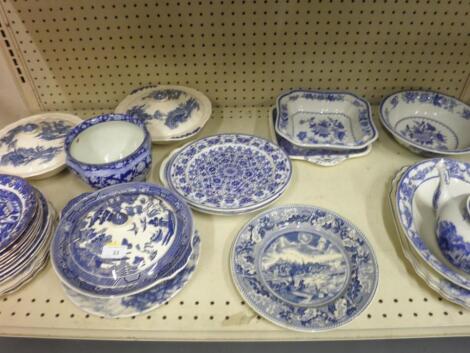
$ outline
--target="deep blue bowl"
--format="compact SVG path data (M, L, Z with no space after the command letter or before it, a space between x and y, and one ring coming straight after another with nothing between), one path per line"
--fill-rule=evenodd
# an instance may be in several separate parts
M92 187L97 189L116 184L134 181L145 181L150 169L152 160L151 153L151 143L150 136L143 121L124 114L103 114L84 121L70 131L65 140L66 163L70 170Z

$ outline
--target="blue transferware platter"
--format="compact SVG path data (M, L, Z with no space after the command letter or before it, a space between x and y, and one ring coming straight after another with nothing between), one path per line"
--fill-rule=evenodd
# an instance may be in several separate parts
M312 206L302 205L293 205L273 208L257 216L246 224L237 235L232 247L230 263L233 281L242 296L255 311L273 323L294 330L311 332L331 329L345 324L360 314L370 302L376 290L378 281L378 267L372 247L359 229L340 216L330 211Z
M260 137L240 134L221 134L203 138L185 146L173 156L167 168L167 180L169 187L182 197L193 207L202 212L221 214L238 214L252 211L267 205L279 197L286 189L290 181L292 173L292 168L289 157L276 145Z
M62 281L75 290L86 295L101 297L130 295L145 290L181 270L186 264L189 258L188 251L193 230L193 220L191 211L183 200L168 189L148 183L126 183L105 188L90 194L75 203L62 217L51 245L51 257L54 268Z
M8 175L4 175L0 174L0 254L4 253L9 247L23 235L29 226L36 212L36 208L38 204L33 187L25 180L19 177Z
M319 148L300 147L293 144L283 137L276 133L274 128L277 116L277 111L274 106L271 110L271 114L269 122L272 140L282 148L292 160L303 160L318 165L326 167L335 166L349 159L368 155L372 149L372 143L362 149L356 150L334 150Z
M385 128L392 134L397 141L415 153L425 155L458 155L470 153L470 106L453 97L441 93L429 91L402 91L391 94L382 101L380 107L380 119Z
M433 196L439 182L439 173L436 165L442 159L436 158L419 162L409 167L403 174L397 186L395 201L395 206L399 223L403 233L410 245L427 265L451 282L470 291L470 275L456 268L445 259L438 245L435 230L435 215L433 207ZM470 193L470 163L449 159L444 159L445 165L451 179L450 190L453 197Z
M22 119L11 124L0 130L0 173L16 175L26 178L45 178L57 173L65 167L65 163L64 140L67 133L76 125L82 121L80 118L74 115L63 113L42 113L37 115L32 116Z
M404 256L410 263L419 277L423 279L429 287L438 293L442 297L467 309L470 309L470 290L458 286L442 276L426 263L417 253L409 243L406 236L402 232L397 212L395 208L396 190L397 184L408 167L405 167L397 173L392 183L391 191L389 195L389 199L394 221L397 228L397 235L401 245Z
M369 104L366 100L351 93L342 92L315 91L296 89L278 96L276 105L277 115L275 129L278 134L293 144L299 147L313 147L317 148L357 150L363 149L377 139L378 133L372 119L371 109Z
M203 127L211 115L212 109L210 100L202 93L191 88L180 86L161 86L148 86L141 88L135 90L120 103L115 110L115 113L127 114L138 118L145 122L151 136L153 142L172 142L187 139L197 134Z
M84 192L86 193L82 193L73 198L69 200L65 206L63 208L60 213L60 218L62 218L76 203L80 201L92 193L90 192Z
M95 298L83 295L65 286L64 287L67 297L77 306L81 309L91 314L108 318L119 318L140 315L155 309L168 302L184 288L191 278L196 268L200 252L200 238L196 231L192 241L193 247L189 261L182 271L178 273L173 277L145 291L129 296L117 298Z

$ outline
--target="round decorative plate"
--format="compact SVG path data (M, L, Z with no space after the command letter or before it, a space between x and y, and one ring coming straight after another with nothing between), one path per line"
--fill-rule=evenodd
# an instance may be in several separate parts
M127 183L108 187L92 193L78 201L64 214L59 224L51 246L51 257L54 268L63 282L75 290L89 296L125 296L143 291L181 270L186 264L189 258L190 239L193 233L193 221L191 211L185 202L168 189L148 183Z
M63 113L42 113L37 115L32 116L22 119L11 124L0 130L0 173L11 174L27 178L34 177L39 178L53 175L63 169L65 165L64 139L68 132L76 125L83 120L74 115Z
M359 229L340 216L328 210L306 205L294 205L274 208L257 216L246 224L235 239L232 249L230 262L232 277L237 288L249 305L262 316L280 326L295 330L312 332L335 328L349 322L363 311L371 301L378 283L378 268L373 250L365 237Z
M430 91L404 91L394 93L382 100L380 107L380 119L385 128L392 134L398 142L404 145L412 151L419 154L432 154L453 155L470 153L470 106L453 97Z
M423 261L441 275L460 287L470 290L470 276L456 268L445 259L438 246L435 231L435 213L431 203L439 181L439 176L436 164L443 159L436 158L422 161L410 166L403 174L397 185L397 190L395 202L399 224L406 239ZM449 186L453 197L470 193L470 163L449 159L444 159L451 181Z
M141 88L135 90L121 102L115 110L115 113L127 114L139 118L145 122L153 142L166 142L183 140L193 136L199 132L210 117L212 110L210 101L205 95L200 92L190 88L181 86L165 86L149 86Z
M200 252L200 237L195 233L192 242L192 252L188 263L183 270L171 278L145 291L130 296L115 298L95 298L83 295L65 286L64 287L67 297L77 306L81 309L91 314L109 318L128 317L143 314L157 308L170 300L181 291L191 278L196 268Z
M4 175L0 174L0 253L2 253L20 237L24 234L31 222L35 214L38 203L33 187L25 180L21 178L9 175Z
M237 134L222 134L204 138L189 144L182 148L171 160L167 168L167 180L169 187L182 197L191 205L203 212L216 213L240 213L249 212L264 206L275 200L284 192L288 185L292 174L292 168L289 158L279 147L264 139L256 136Z

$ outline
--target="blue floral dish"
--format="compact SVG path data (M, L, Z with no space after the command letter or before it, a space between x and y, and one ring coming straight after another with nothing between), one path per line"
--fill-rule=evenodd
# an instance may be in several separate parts
M13 244L17 239L23 235L30 225L36 212L38 202L33 187L25 180L19 177L8 175L4 175L0 174L0 254L7 250L9 246Z
M246 224L241 230L234 241L231 252L231 272L235 285L248 304L258 313L275 324L294 330L311 332L331 329L345 324L357 316L368 306L376 291L378 280L378 267L372 247L359 229L340 216L330 211L312 206L301 205L275 207L257 216Z
M202 212L221 214L238 214L246 212L250 212L265 206L277 199L286 189L291 178L292 168L289 158L279 147L264 139L256 136L237 134L221 134L207 137L191 143L185 146L174 155L167 168L167 180L169 187L186 200L192 207Z
M392 134L397 141L415 153L425 155L457 155L470 153L470 107L457 99L440 93L429 91L401 91L390 95L381 101L380 110L380 119L385 128Z
M435 231L436 218L433 203L434 193L439 183L439 170L437 166L442 159L437 158L423 161L410 166L403 174L397 185L397 190L395 200L395 207L399 224L404 236L410 245L427 265L451 282L470 291L470 280L467 274L452 265L444 256L440 250ZM470 193L470 163L448 159L444 159L449 178L453 181L449 184L450 191L454 197Z
M67 297L76 305L83 310L91 314L108 318L119 318L140 315L155 309L168 302L181 291L191 278L196 268L200 252L200 238L196 231L192 241L192 252L188 263L181 272L177 273L174 277L167 280L145 291L130 296L115 298L97 298L86 296L71 289L65 286L64 287Z
M51 246L51 257L53 266L61 281L74 290L89 296L103 297L114 296L125 296L144 291L180 271L187 263L189 256L190 242L193 232L193 221L190 209L183 200L168 189L150 183L126 183L105 188L90 194L73 204L61 219Z
M311 147L331 149L342 149L357 150L362 149L377 139L378 133L372 120L371 108L367 101L351 93L343 92L314 91L297 89L279 95L276 103L277 115L275 129L278 134L293 144L299 147Z
M277 144L286 152L291 159L296 160L303 160L318 165L326 167L335 166L349 159L368 155L372 149L372 144L370 144L365 148L357 150L335 150L319 148L300 147L293 144L288 140L276 133L274 128L277 116L277 111L274 106L271 110L271 116L269 122L272 139Z
M191 88L179 86L162 86L147 86L135 90L121 102L115 110L115 113L123 113L138 118L146 124L153 142L161 143L179 141L192 137L200 131L211 116L212 109L210 100L204 94Z
M73 129L67 136L65 140L65 146L68 167L84 181L92 187L97 189L116 184L134 181L145 181L152 162L150 137L144 123L140 120L126 115L116 114L105 114L84 121Z
M32 116L22 119L11 124L0 130L0 173L15 175L27 178L39 179L51 176L61 171L65 166L64 140L67 133L76 125L83 121L78 117L70 114L60 113L42 113L37 115Z

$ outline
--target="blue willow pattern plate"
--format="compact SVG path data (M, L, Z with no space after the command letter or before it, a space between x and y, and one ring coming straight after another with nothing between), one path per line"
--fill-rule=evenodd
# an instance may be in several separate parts
M395 138L398 142L404 145L412 151L419 154L463 154L470 153L470 107L457 99L440 93L429 91L404 91L394 93L382 100L380 107L380 120L385 127Z
M207 137L189 144L176 153L170 162L168 168L167 180L169 187L184 198L187 202L201 211L224 213L237 213L248 212L266 205L281 195L287 187L292 173L292 168L289 158L279 147L264 139L256 136L237 134L222 134Z
M436 248L433 252L428 243L423 238L422 230L417 222L417 215L413 208L419 202L421 209L425 206L423 197L417 198L416 194L431 181L437 181L439 177L436 165L441 159L437 158L423 161L410 166L403 174L397 185L397 190L395 199L395 203L399 222L404 235L409 243L420 257L432 268L450 281L459 286L470 290L470 281L469 277L460 273L450 265L437 256L439 250ZM468 190L470 190L470 163L449 159L445 159L446 167L450 177L468 185ZM431 231L432 241L436 239L433 231ZM432 210L432 203L428 207ZM420 223L430 221L426 219ZM436 221L432 217L431 222ZM432 195L428 198L432 199ZM420 212L424 212L423 208Z
M62 281L75 290L91 296L125 296L144 290L152 286L179 271L186 265L189 257L190 240L193 232L193 221L191 211L185 202L169 190L156 185L145 183L128 183L105 188L86 196L71 206L61 219L54 239L51 245L52 264Z
M37 202L36 195L32 186L25 180L21 178L9 175L4 175L0 174L0 253L2 253L26 231L32 220L36 212Z
M38 177L57 172L63 168L65 164L64 140L67 133L82 120L76 116L63 113L43 113L22 119L14 123L7 126L0 131L0 172L25 177Z
M365 237L360 230L338 215L330 211L312 206L293 205L274 208L259 215L247 223L239 233L233 244L230 263L233 280L240 293L255 311L274 323L290 329L311 332L329 329L345 324L361 313L371 301L378 283L378 268L373 250Z
M190 280L196 268L200 253L200 238L196 231L192 241L192 252L188 263L183 270L171 278L145 291L129 296L117 298L95 298L86 296L76 292L71 289L64 286L66 294L71 301L81 309L94 315L103 316L108 318L127 317L142 314L155 309L167 302L179 293Z
M147 128L151 136L153 142L179 141L192 137L200 131L210 117L212 110L211 103L207 97L202 93L191 88L180 86L162 86L147 86L135 90L121 102L115 110L115 113L126 114L140 119L145 122Z
M294 159L307 161L317 165L328 167L337 165L349 159L354 158L361 157L369 154L372 148L372 144L369 144L368 146L358 150L335 150L319 148L300 147L293 144L288 140L276 133L274 127L276 123L277 115L277 111L274 106L271 110L270 124L272 139L276 143L286 152L291 159Z
M334 149L362 149L377 139L378 133L372 120L371 108L367 101L351 93L343 92L299 90L290 91L281 95L277 99L276 109L278 113L275 126L276 132L294 145L301 147L310 147Z

